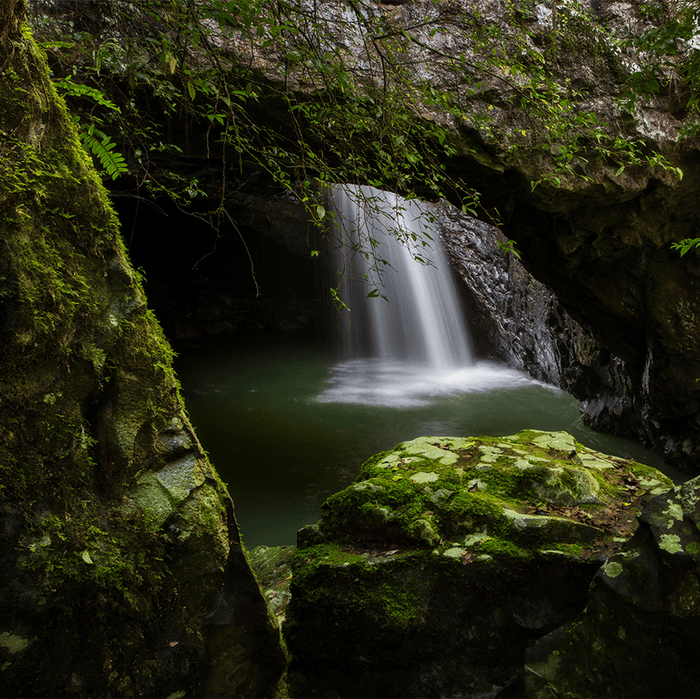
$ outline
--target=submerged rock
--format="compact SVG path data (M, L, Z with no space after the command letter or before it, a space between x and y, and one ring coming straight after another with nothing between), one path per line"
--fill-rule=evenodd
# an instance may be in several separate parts
M527 431L501 438L424 437L404 443L367 461L356 483L325 501L320 522L299 532L299 547L293 559L292 601L288 609L285 635L292 655L290 685L295 696L456 696L490 692L514 682L530 641L574 619L585 606L589 582L604 559L632 535L636 527L634 513L644 503L673 485L655 469L587 449L566 433Z

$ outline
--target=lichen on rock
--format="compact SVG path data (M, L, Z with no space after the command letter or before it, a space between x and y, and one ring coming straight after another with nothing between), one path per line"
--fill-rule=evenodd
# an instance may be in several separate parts
M639 516L639 528L634 536L599 569L593 581L586 609L571 623L546 635L527 651L524 668L525 696L540 697L576 696L605 697L633 696L696 697L700 680L694 647L700 628L700 532L696 506L700 485L697 478L651 500Z
M49 80L45 58L21 22L25 3L0 0L0 341L4 355L0 368L0 597L0 691L3 696L167 696L174 693L273 695L285 666L278 629L268 611L242 551L230 496L200 445L187 418L172 365L173 353L146 301L139 274L131 267L108 196L79 142L72 121ZM233 613L228 623L213 633L205 618L222 597ZM238 643L236 666L217 676L217 665L226 649Z
M527 430L508 437L453 438L425 437L406 442L367 461L355 483L324 502L320 523L302 529L293 563L292 596L284 632L293 658L289 678L293 693L314 696L453 696L487 692L514 682L528 641L574 618L584 608L588 584L604 559L635 532L634 514L642 504L673 485L663 474L635 462L591 451L568 434Z

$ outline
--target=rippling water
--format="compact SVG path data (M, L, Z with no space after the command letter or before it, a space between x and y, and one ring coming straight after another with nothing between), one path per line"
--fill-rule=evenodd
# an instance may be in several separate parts
M364 359L339 363L330 368L330 375L317 400L322 403L345 403L400 408L428 406L436 402L440 397L492 391L500 389L514 389L529 386L543 386L555 391L555 387L547 386L514 369L486 361L478 362L460 369L432 369L420 364L372 359Z

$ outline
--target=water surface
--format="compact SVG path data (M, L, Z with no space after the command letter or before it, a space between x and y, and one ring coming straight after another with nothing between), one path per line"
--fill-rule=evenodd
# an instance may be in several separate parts
M248 342L244 348L232 343L215 342L182 351L176 365L183 388L187 407L200 439L233 496L244 542L248 546L294 544L297 529L319 519L321 502L353 481L363 461L373 454L419 436L509 435L526 428L567 431L588 447L662 467L662 460L639 444L596 433L581 424L577 403L570 395L530 379L517 371L483 362L456 373L432 376L402 371L399 364L336 365L333 357L317 344L277 337Z

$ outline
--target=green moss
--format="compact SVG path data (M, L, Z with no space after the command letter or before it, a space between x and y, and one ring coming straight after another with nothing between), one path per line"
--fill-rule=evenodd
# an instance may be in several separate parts
M293 563L295 575L299 577L312 574L318 566L341 566L353 564L365 565L366 559L352 549L335 544L323 544L296 550L293 556Z
M2 632L0 635L0 647L6 648L10 654L20 653L26 649L30 643L29 639L26 639L8 632Z
M581 543L561 543L557 542L552 544L548 549L541 549L540 552L545 555L553 554L554 555L564 555L574 559L581 559L584 553L589 549Z
M510 562L514 561L525 562L532 558L534 554L532 549L523 547L512 541L502 538L490 538L479 543L477 547L479 553L489 555L496 559L499 564L508 566Z
M333 604L337 590L342 590L345 614L361 613L367 617L368 622L385 631L403 632L420 621L421 610L425 605L424 592L419 580L415 577L415 566L419 561L430 562L427 554L411 552L398 557L391 556L391 566L386 564L389 559L375 556L369 551L363 551L335 545L321 545L297 551L292 558L293 581L292 586L292 598L296 589L304 589L304 604L313 606L317 613L327 605ZM332 591L324 587L330 574L334 582Z
M525 444L529 444L533 442L536 438L542 434L540 431L528 429L524 429L517 433L516 441Z
M391 449L386 451L380 452L366 460L361 467L357 480L363 480L369 476L369 474L374 466L382 462L388 455L392 453Z
M607 528L614 519L613 509L622 507L630 500L625 485L629 479L649 473L648 487L640 485L638 496L669 480L654 470L588 450L566 433L550 433L529 430L505 438L487 437L461 439L427 437L400 444L392 452L384 452L366 463L358 482L325 502L319 530L325 535L347 541L377 541L409 543L432 547L443 542L465 541L476 533L485 532L493 539L508 541L521 550L534 551L540 548L556 552L560 546L580 547L595 536L597 522L604 522ZM567 519L567 512L575 514L578 519ZM591 468L584 467L584 461L594 464Z
M523 636L569 617L551 601L567 599L566 605L583 609L589 585L603 555L615 551L635 529L627 505L631 488L639 504L650 497L650 487L635 487L636 464L591 452L564 433L548 434L532 430L505 438L473 438L457 441L442 437L404 443L368 464L359 481L327 500L315 540L325 536L323 545L300 546L293 561L292 597L285 627L292 654L293 687L327 686L329 695L351 685L359 697L365 689L365 677L382 678L391 671L412 677L404 691L409 694L434 671L452 685L439 691L447 695L469 695L488 691L497 676L504 687L512 680L527 642ZM695 613L689 600L695 591L690 584L674 599L679 615ZM426 445L452 455L428 459ZM514 633L513 620L527 632Z
M455 496L446 507L442 516L443 522L447 527L450 534L458 536L488 527L490 533L495 534L497 528L501 529L506 526L505 519L502 514L502 501L496 496L479 492L462 491Z
M167 694L165 685L174 679L191 688L204 650L201 622L211 603L211 591L219 586L235 533L234 517L227 510L228 496L187 425L172 364L174 355L151 311L147 310L139 276L132 269L107 195L83 150L63 105L50 84L44 59L25 33L8 54L0 44L0 280L2 363L0 373L0 508L4 539L1 612L6 625L29 624L31 644L2 671L2 685L8 692L50 695L64 692L93 695ZM53 662L66 663L82 686L68 690L60 684L62 673ZM143 495L143 481L158 487L162 508Z

